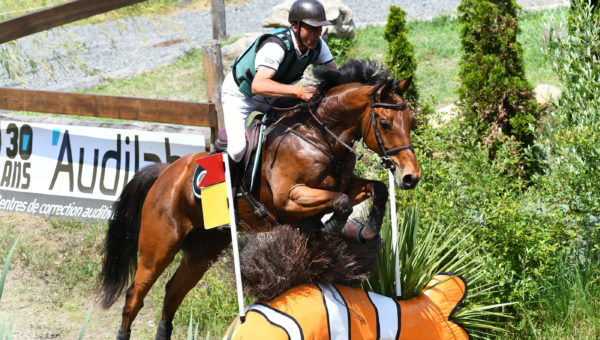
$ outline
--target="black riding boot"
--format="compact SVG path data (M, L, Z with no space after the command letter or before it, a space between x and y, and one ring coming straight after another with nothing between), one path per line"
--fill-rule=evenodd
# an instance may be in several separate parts
M229 163L230 176L231 182L231 186L234 192L241 180L242 175L243 171L243 163L242 165L243 160L239 161L241 162L235 162L230 156L228 157Z

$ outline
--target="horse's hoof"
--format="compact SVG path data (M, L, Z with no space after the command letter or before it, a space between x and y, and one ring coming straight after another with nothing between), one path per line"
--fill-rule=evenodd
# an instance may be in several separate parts
M343 229L346 223L346 220L339 220L332 216L329 220L324 223L324 227L323 230L328 233L339 232Z
M372 226L366 221L362 219L358 218L353 218L347 222L342 230L342 234L348 239L354 240L360 243L366 242L375 238L379 235L379 229Z
M129 340L130 338L131 333L130 331L126 332L119 330L116 337L116 340Z
M155 340L170 340L173 328L173 327L171 323L167 324L167 322L163 320L161 320L158 325L157 331L156 335Z

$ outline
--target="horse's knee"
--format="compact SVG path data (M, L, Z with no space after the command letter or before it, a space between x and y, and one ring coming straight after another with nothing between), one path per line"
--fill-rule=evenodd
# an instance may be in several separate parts
M386 185L382 182L378 181L374 181L373 184L373 192L372 194L374 202L373 203L377 205L385 204L387 202L388 196L388 189Z
M332 207L334 211L335 218L339 220L343 220L347 219L352 212L352 205L350 199L348 195L342 193L340 194L332 200Z

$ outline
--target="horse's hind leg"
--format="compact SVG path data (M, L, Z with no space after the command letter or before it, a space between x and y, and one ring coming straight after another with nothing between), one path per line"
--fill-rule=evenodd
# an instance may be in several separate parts
M206 231L202 229L196 229L188 235L183 245L183 256L180 264L174 275L166 285L166 289L161 320L156 335L155 340L169 340L171 337L173 319L178 308L186 295L198 282L211 265L219 256L225 247L229 244L231 239L229 230L214 229Z
M154 236L147 236L144 232L144 226L142 226L142 232L140 235L138 265L133 282L126 294L126 300L122 315L122 321L119 334L129 334L131 326L139 311L143 306L143 301L151 287L166 268L173 261L175 254L179 251L179 246L177 238L173 233L165 234L159 237L154 234ZM155 224L147 228L151 229ZM125 337L122 339L129 339Z

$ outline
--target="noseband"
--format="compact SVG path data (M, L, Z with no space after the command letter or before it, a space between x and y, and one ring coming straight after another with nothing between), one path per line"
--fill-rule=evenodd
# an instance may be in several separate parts
M393 160L389 156L397 153L401 151L409 149L414 151L414 146L410 144L390 149L386 149L383 143L378 127L379 123L375 114L375 108L383 108L395 110L405 110L407 106L404 100L401 103L397 104L377 102L375 98L375 94L382 84L372 92L371 96L370 115L369 121L373 121L373 129L376 141L382 154L381 159L382 164L385 168L393 170L395 166Z

